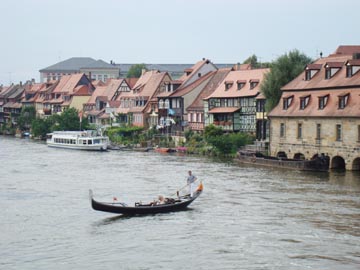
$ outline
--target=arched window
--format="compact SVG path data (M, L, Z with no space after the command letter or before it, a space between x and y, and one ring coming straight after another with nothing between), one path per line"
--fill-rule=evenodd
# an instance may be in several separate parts
M169 99L166 99L164 104L164 108L167 109L169 108Z

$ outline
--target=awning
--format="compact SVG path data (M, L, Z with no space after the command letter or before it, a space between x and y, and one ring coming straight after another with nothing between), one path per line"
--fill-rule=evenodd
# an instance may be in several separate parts
M218 113L233 113L241 109L238 107L217 107L212 109L207 113L213 114Z

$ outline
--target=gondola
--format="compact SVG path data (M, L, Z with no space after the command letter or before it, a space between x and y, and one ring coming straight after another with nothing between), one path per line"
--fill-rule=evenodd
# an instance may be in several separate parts
M151 214L164 213L184 210L195 200L200 196L203 190L203 186L201 182L198 188L191 198L190 195L181 196L174 198L166 198L164 204L155 204L151 203L147 204L137 203L133 206L129 206L124 203L116 202L99 202L94 199L92 190L89 190L89 196L92 208L97 211L109 212L110 213L129 215L142 215Z

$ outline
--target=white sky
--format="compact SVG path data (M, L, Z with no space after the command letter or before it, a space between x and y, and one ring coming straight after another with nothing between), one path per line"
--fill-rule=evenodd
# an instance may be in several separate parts
M75 56L90 57L108 62L112 60L118 63L194 63L205 57L216 63L233 63L242 62L252 54L256 54L261 61L270 61L291 50L297 49L313 58L317 58L321 50L325 56L335 51L339 45L360 45L360 0L354 0L179 0L11 0L0 0L0 84L8 85L12 82L16 83L34 78L38 81L40 69Z

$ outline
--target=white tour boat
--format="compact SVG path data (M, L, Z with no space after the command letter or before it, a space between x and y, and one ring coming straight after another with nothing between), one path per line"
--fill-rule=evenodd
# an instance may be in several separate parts
M47 134L47 145L51 147L84 150L102 151L106 151L109 143L109 139L107 136L103 136L94 130L89 130L85 131L55 131L52 133Z

